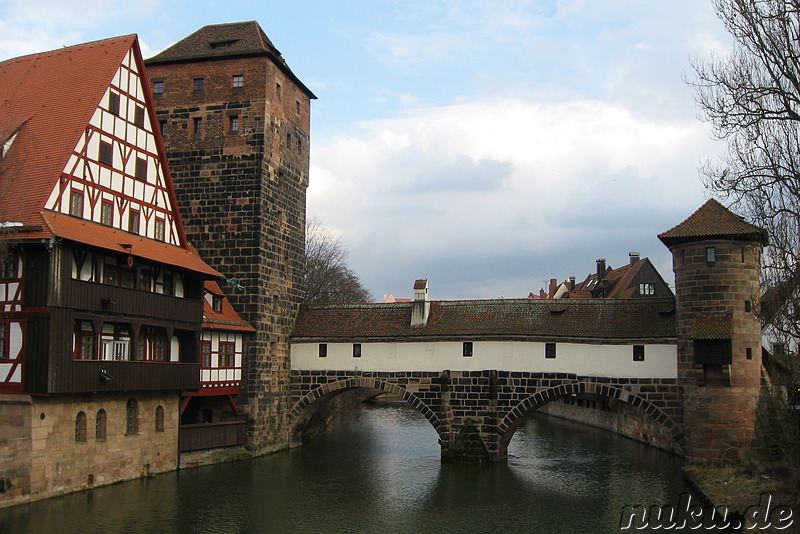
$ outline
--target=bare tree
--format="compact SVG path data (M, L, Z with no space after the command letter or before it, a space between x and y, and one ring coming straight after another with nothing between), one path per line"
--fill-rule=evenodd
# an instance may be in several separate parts
M372 297L368 290L363 287L358 277L346 264L348 252L334 231L324 226L318 218L313 217L307 220L306 229L305 287L305 303L358 303L371 301Z
M785 415L794 413L787 401L798 381L798 349L800 345L800 0L712 0L718 15L734 39L734 47L730 55L694 62L696 78L688 82L696 88L696 101L704 119L711 123L715 137L727 141L727 151L722 165L706 164L703 169L705 183L708 189L729 202L752 222L767 230L770 242L763 256L762 280L767 290L759 312L772 340L773 358L767 369L782 369L770 373L774 380L783 377L780 393L772 398L784 407L778 411ZM800 447L796 423L782 425L778 434L784 440L791 432L790 447L781 446L785 455L797 457Z

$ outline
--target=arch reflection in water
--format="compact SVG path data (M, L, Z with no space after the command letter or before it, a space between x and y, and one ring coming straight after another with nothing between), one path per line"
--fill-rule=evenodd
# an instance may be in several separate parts
M508 464L474 465L441 464L436 432L425 419L409 406L377 405L358 410L329 433L298 449L247 461L191 469L0 511L0 533L171 532L201 533L370 532L617 532L622 505L640 503L650 505L677 501L680 493L687 490L680 477L678 461L669 454L597 429L535 415L516 434L511 444Z

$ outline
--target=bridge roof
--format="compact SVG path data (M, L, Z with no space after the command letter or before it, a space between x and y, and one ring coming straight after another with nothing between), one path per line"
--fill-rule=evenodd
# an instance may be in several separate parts
M411 326L412 303L328 305L301 305L292 337L294 341L362 339L435 338L520 338L604 340L675 339L675 305L673 297L648 299L562 299L556 300L530 299L475 300L455 301L431 301L428 323L423 326Z

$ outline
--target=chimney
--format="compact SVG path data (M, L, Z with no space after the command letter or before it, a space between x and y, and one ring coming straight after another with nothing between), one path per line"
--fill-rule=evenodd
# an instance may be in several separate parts
M639 252L629 252L629 261L631 265L632 265L640 260L640 256Z
M555 294L556 291L558 287L558 284L557 279L553 278L554 279L550 279L549 290L549 298L552 298Z
M430 303L428 299L428 279L420 279L415 281L414 286L414 299L412 305L411 326L426 326L430 309Z
M570 291L574 291L575 288L576 278L575 276L570 276L569 279L569 287Z
M606 272L606 258L601 258L596 260L597 268L597 281L598 283L603 280Z

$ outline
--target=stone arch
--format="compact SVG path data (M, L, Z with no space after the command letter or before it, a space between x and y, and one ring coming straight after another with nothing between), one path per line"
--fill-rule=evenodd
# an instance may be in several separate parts
M314 407L319 405L321 401L332 398L337 395L350 390L374 390L379 392L378 394L386 393L402 399L407 402L429 421L441 440L442 434L442 424L437 414L432 410L418 397L406 389L391 382L373 377L354 377L345 379L323 384L308 393L296 402L289 413L289 424L291 440L296 444L298 434L308 422L314 411Z
M582 382L575 382L556 386L543 390L531 395L514 406L498 423L498 433L503 447L507 447L514 433L532 411L546 403L565 396L580 393L590 393L615 399L633 406L648 415L668 431L672 439L675 453L681 454L685 451L686 441L684 433L680 425L658 407L644 398L625 389L611 385Z

